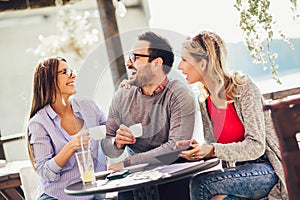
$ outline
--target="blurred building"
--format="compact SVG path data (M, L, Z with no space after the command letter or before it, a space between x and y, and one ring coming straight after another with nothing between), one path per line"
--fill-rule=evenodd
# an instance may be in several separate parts
M104 37L102 32L97 4L97 0L84 0L73 4L57 7L48 7L42 8L0 12L0 56L1 60L0 87L0 124L1 136L5 137L13 134L25 132L25 127L28 120L32 90L32 80L35 66L40 57L28 49L36 49L41 43L39 39L42 35L45 37L57 34L57 23L64 19L58 18L58 13L63 10L67 11L74 10L80 13L87 10L89 14L88 20L93 28L99 30L97 33L98 41L93 43L89 50L91 52L98 46L104 45ZM139 0L123 0L127 9L126 17L116 15L120 34L121 33L140 27L147 28L149 19L148 14L147 1ZM5 143L4 149L7 161L27 159L27 153L24 139ZM99 98L97 103L107 112L110 97L113 93L114 89L110 75L102 78L102 82L107 90L107 92L102 89L102 93L105 94L105 98ZM58 55L66 58L72 67L80 69L82 63L78 61L67 52L63 55ZM99 56L107 57L106 52Z
M28 8L21 10L0 12L0 56L1 60L0 87L0 125L1 135L5 137L18 133L24 133L29 111L31 98L33 71L38 60L42 56L33 54L38 48L40 53L44 50L49 51L57 45L65 42L67 38L74 34L77 42L83 45L80 49L84 49L84 56L78 59L74 54L71 47L64 52L54 53L66 58L72 67L80 70L77 82L78 95L85 96L95 100L102 109L107 112L113 94L115 90L110 67L111 60L108 59L103 32L96 0L69 0L77 3L62 6L33 9ZM171 75L178 79L182 78L176 67L180 59L181 45L187 35L193 35L202 30L216 31L228 44L229 68L234 71L238 70L249 74L257 83L263 93L291 88L299 86L300 61L299 54L300 49L299 30L299 24L293 25L287 15L290 9L289 2L272 2L275 19L292 40L296 50L292 49L280 39L273 42L272 47L274 51L279 53L278 62L280 66L279 71L283 84L279 85L273 80L269 70L263 71L262 67L254 64L249 52L241 40L242 34L238 26L239 17L234 6L234 1L202 0L179 1L163 0L122 0L126 6L127 12L125 16L116 15L124 56L129 52L133 42L138 34L149 27L169 39L174 48L175 56L175 63ZM20 160L28 158L24 139L3 144L7 160ZM70 26L63 24L71 21L83 22L86 16L91 29L95 30L86 38L85 30L80 23L69 30ZM57 35L63 35L58 42ZM83 12L88 11L88 18ZM113 0L115 6L118 0ZM66 31L62 34L57 31ZM69 14L61 14L62 11ZM56 27L60 24L60 30ZM94 40L96 35L98 40ZM87 45L90 41L92 45Z

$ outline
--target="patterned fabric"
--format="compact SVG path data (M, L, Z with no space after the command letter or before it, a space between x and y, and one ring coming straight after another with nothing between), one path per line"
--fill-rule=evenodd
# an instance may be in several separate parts
M214 145L215 149L215 155L222 160L227 162L229 166L234 166L235 162L238 162L250 160L254 160L265 154L272 165L279 178L278 182L274 187L269 194L269 197L274 199L287 199L287 194L284 173L281 161L278 139L275 132L269 111L261 112L263 109L264 100L258 88L248 76L244 76L245 84L238 89L240 96L234 103L234 105L239 117L245 128L245 138L243 141L229 144L221 144L216 142L213 133L213 127L210 119L208 113L206 102L200 103L200 107L202 116L204 135L206 142Z
M165 79L156 89L150 96L153 96L159 93L164 89L168 82L169 82L168 77L165 78ZM139 91L144 95L146 94L143 94L142 89L143 88L139 88Z

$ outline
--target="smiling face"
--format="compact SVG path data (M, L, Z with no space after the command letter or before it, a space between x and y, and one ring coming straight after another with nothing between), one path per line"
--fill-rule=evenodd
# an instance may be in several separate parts
M201 82L203 83L203 71L201 68L202 60L198 62L196 60L185 48L183 48L182 53L181 60L178 66L178 69L181 70L184 75L186 75L186 79L189 84L192 84L200 81Z
M149 53L148 50L151 44L147 41L142 40L138 40L134 45L132 52L133 55L136 55L134 60L128 59L126 65L131 74L129 78L129 83L138 87L141 87L149 83L151 83L151 81L155 75L152 70L152 62L149 62L149 57L146 56L150 54ZM138 54L142 55L144 56L139 56Z
M66 70L69 69L68 65L67 63L63 61L59 61L58 70L57 84L59 89L59 91L57 91L58 95L64 96L67 98L72 95L76 93L75 82L76 76L77 78L76 73L72 73L70 74L66 73Z

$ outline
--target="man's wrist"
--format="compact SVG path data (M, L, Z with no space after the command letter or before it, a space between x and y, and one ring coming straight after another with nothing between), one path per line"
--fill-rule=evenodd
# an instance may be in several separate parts
M124 159L123 163L125 167L127 167L131 165L131 161L130 157L128 157Z
M119 149L124 149L124 146L126 145L123 145L119 146L116 141L116 137L113 137L112 140L112 145L114 145Z

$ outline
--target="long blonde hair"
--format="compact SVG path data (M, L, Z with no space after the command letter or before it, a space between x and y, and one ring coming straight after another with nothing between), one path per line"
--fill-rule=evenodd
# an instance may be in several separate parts
M184 42L183 47L198 61L204 59L208 61L207 72L211 77L216 77L212 80L215 82L215 87L213 91L218 97L223 99L228 97L232 100L236 99L239 95L237 91L237 87L242 85L244 83L239 74L236 72L231 75L227 73L225 69L227 56L227 49L225 44L223 40L216 34L212 32L206 31L201 32L193 38L189 38ZM224 90L226 95L226 96L222 96ZM207 88L205 88L207 92L209 92Z
M56 93L59 89L57 82L59 61L67 62L64 58L58 57L53 58L48 58L38 62L34 73L33 82L33 88L32 101L29 116L29 120L41 109L46 105L54 103L56 100ZM30 159L34 167L34 156L30 142L29 131L27 127L27 146L29 154Z

